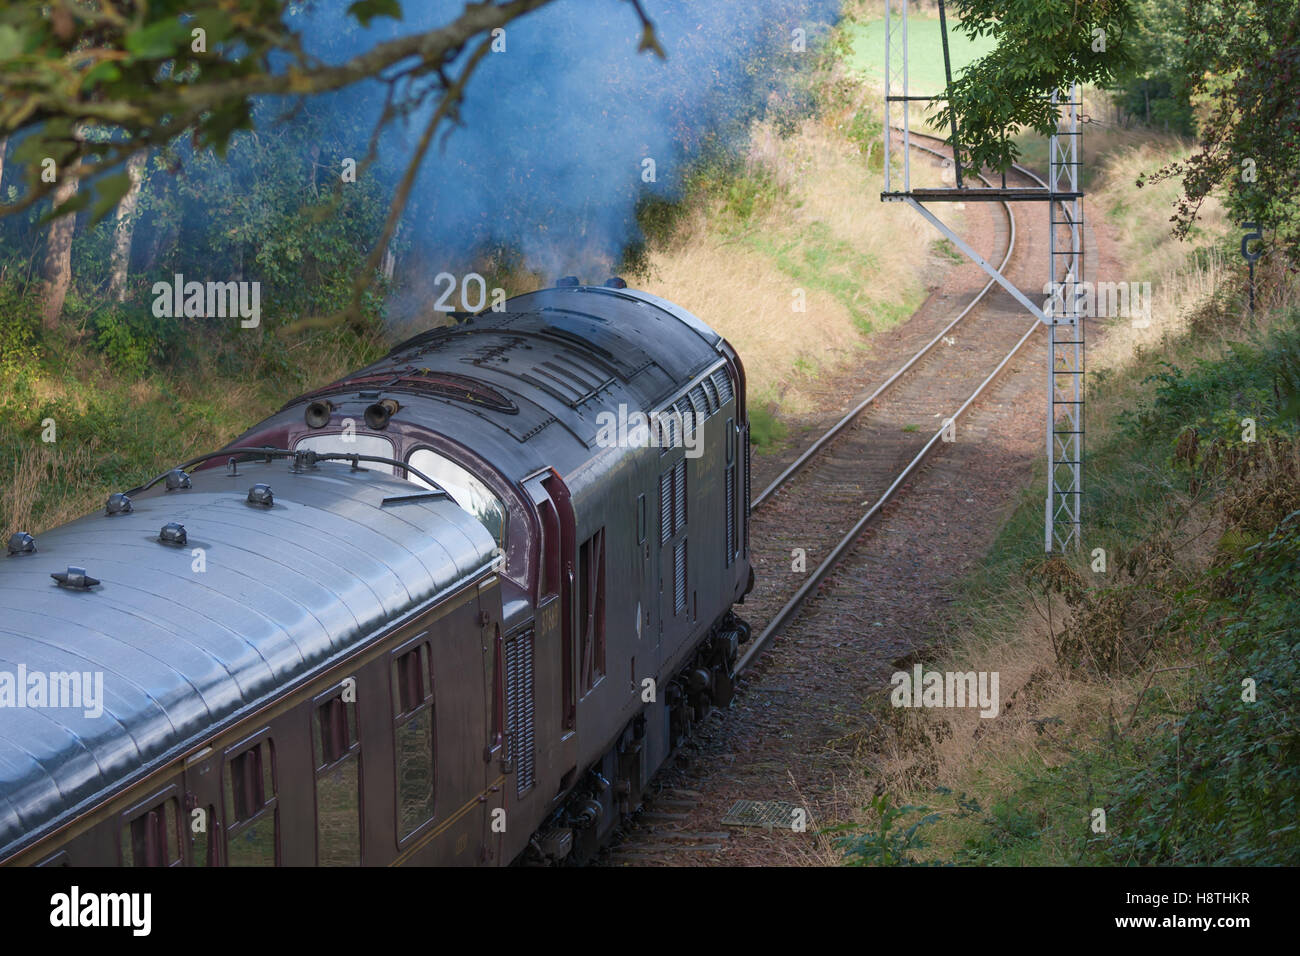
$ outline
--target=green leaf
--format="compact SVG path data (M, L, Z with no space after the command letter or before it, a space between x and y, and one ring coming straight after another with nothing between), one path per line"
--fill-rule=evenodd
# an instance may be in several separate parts
M82 190L60 206L49 211L41 217L41 224L48 223L65 215L75 215L88 205L92 197L91 190Z
M9 60L24 52L25 45L23 36L17 28L7 24L0 24L0 60Z
M190 29L178 19L171 18L158 21L128 34L125 38L124 44L126 48L136 59L143 60L166 59L172 57L181 49L187 46L190 38Z
M123 171L105 176L95 183L96 198L89 225L93 226L97 223L110 211L114 209L123 196L127 193L131 186L131 179L127 171Z
M121 71L114 63L107 61L98 64L84 75L82 82L82 90L88 90L102 82L111 83L121 79Z
M368 27L371 20L380 16L386 16L400 21L404 17L400 2L396 0L358 0L349 6L347 13L355 17L363 27Z

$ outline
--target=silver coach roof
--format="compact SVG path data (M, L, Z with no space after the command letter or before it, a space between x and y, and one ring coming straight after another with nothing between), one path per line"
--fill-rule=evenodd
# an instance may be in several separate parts
M103 672L103 715L89 718L82 709L0 707L0 859L102 800L109 792L184 752L205 735L253 710L286 686L315 674L413 608L493 566L496 543L479 522L446 498L428 497L384 505L384 498L419 493L420 487L374 470L352 471L347 464L322 463L313 471L294 473L283 461L239 463L237 477L217 468L194 473L191 488L163 493L161 485L133 500L133 512L109 517L102 511L36 536L36 553L0 558L0 682L19 673ZM60 587L50 576L77 566L102 583L87 592ZM189 540L183 547L159 542L160 529L170 521L184 525ZM249 488L256 483L270 484L275 502L268 508L247 503ZM206 569L196 573L194 549L202 549Z

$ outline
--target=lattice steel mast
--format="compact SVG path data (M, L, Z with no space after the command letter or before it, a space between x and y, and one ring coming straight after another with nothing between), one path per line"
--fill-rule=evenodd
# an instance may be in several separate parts
M1045 188L1014 188L1000 188L963 186L957 154L958 128L953 117L952 137L958 186L933 189L913 189L910 178L910 102L933 102L944 98L910 94L907 0L885 0L885 55L884 201L902 201L912 206L1048 328L1049 340L1047 427L1048 485L1045 512L1045 548L1050 554L1081 546L1082 470L1084 444L1084 317L1079 311L1083 277L1083 255L1081 171L1081 88L1075 83L1064 100L1054 91L1052 101L1058 108L1058 127L1049 140L1049 175ZM1048 205L1050 238L1048 275L1051 292L1046 313L925 206L922 201L1045 201ZM892 166L895 132L902 132L902 188L897 190ZM946 76L951 84L944 4L939 2Z

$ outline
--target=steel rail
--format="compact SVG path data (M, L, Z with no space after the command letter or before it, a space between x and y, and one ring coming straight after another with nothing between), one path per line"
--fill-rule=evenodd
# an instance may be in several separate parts
M871 508L860 518L794 594L751 642L736 664L735 673L743 673L774 637L779 634L813 592L824 580L907 479L932 452L948 426L964 414L1039 329L1040 323L1035 321L1000 362L902 470ZM933 340L874 393L846 416L812 446L756 499L751 510L777 490L822 447L837 434L892 382L934 345ZM1013 163L1014 170L1046 187L1046 181L1025 167ZM1014 246L1014 217L1008 204L1002 203L1012 223L1012 240L1008 245L1008 254L998 269L1004 268ZM994 283L991 279L950 328L974 306ZM926 147L913 144L915 148L942 155ZM1071 214L1063 201L1059 203L1068 218Z
M947 427L946 422L898 475L877 501L858 521L754 640L736 664L736 673L742 672L772 637L779 633L805 600L835 566L861 533L917 467L921 464L940 440ZM972 405L1040 327L1036 321L951 417L949 421L954 423Z
M751 503L751 512L758 508L792 478L823 448L850 424L869 406L924 357L981 302L995 282L990 279L957 316L874 391L822 435L765 488ZM1015 217L1008 203L1002 202L1010 226L1006 253L998 268L1000 272L1005 267L1014 252L1016 236ZM946 160L947 156L935 149L913 143L912 147ZM979 178L988 185L990 181L980 173Z

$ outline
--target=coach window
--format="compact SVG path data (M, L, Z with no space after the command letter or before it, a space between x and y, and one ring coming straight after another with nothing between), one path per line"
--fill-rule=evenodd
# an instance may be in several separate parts
M392 661L397 818L399 825L399 840L404 840L434 817L434 713L430 650L428 642L420 639L414 646L399 648L394 654Z
M123 866L132 867L159 867L180 865L180 839L178 825L177 802L175 798L169 798L133 817L123 828L122 841Z
M319 699L313 715L313 736L316 773L317 866L358 866L361 857L360 810L360 755L355 702L344 700L344 688L339 688L323 699Z
M274 750L269 740L263 740L230 758L226 765L225 792L227 827L227 863L232 866L274 866L278 864L278 805L274 767Z
M190 834L190 866L201 867L216 865L216 846L215 839L218 829L213 823L217 819L215 806L208 806L190 811L190 820L185 828ZM195 830L196 815L201 811L203 815L201 829Z
M448 492L459 506L479 520L491 534L501 548L505 549L506 531L506 509L504 503L478 478L459 464L427 448L418 448L406 458L410 465L426 475ZM427 488L427 483L414 473L408 471L407 480Z

